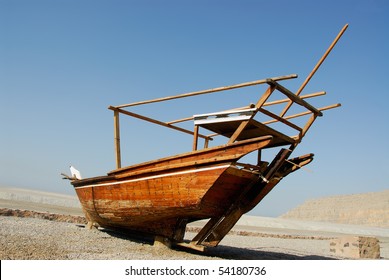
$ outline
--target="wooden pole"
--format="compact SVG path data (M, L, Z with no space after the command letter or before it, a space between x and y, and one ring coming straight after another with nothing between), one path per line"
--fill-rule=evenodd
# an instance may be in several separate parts
M283 86L276 82L269 79L268 84L275 86L277 90L284 94L290 99L292 103L294 102L306 108L319 116L323 116L321 115L323 114L310 104L305 101Z
M193 147L193 151L196 151L197 150L198 142L199 127L200 126L196 125L194 127L194 132L193 137L194 135Z
M232 144L233 143L237 140L240 135L244 130L249 123L251 119L253 119L255 116L256 112L254 112L254 113L249 120L242 121L241 123L230 138L228 142L228 144ZM255 106L257 109L258 111L267 100L276 88L274 85L269 85L269 86L265 92L262 96L258 101Z
M338 34L330 46L310 73L300 87L296 93L297 96L300 95L303 90L313 76L327 57L346 30L348 28L348 24L346 24ZM293 101L290 101L286 106L280 115L282 117L284 116L289 109L293 103Z
M110 106L109 109L112 110L116 111L123 114L136 118L146 121L156 124L173 129L179 131L192 135L194 134L194 132L177 126L171 125L161 121L154 119L141 115L131 112L121 109L115 108L117 107ZM206 139L209 138L207 139L213 140L207 136L200 134L199 133L198 137Z
M121 168L121 159L120 140L120 129L119 116L119 112L118 110L114 110L114 141L115 149L116 167L117 169Z
M260 80L255 81L242 83L228 86L221 87L210 89L198 91L171 96L165 97L149 100L137 102L115 106L113 107L117 108L121 108L141 105L153 103L182 98L204 94L211 93L228 90L239 88L256 85L266 83L268 79L264 79ZM275 81L289 79L297 78L297 74L292 74L290 75L282 76L278 77L270 78Z
M207 148L208 148L209 144L209 139L211 138L205 138L204 143L204 149Z
M282 99L268 102L264 103L262 107L270 106L280 104L289 102L291 100L288 98L284 99ZM324 91L320 91L322 92L318 92L309 94L307 94L299 97L302 99L305 99L319 96L324 95L327 93Z
M284 117L282 118L286 120L302 116L312 114L312 112L310 111L304 111L306 112L299 113L292 115ZM319 108L318 109L319 111L323 111L339 107L342 105L340 103L336 103L338 104L335 104ZM263 122L263 124L268 125L266 124L274 123L279 121L278 119L274 119L272 120L271 120Z
M299 137L299 141L297 142L301 142L302 139L305 135L317 117L317 115L313 114L312 114L308 121L301 132L300 131Z

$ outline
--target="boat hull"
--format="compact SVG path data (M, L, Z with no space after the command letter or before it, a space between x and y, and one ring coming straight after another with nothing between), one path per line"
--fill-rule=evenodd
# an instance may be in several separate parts
M258 176L249 171L238 168L231 164L220 164L196 168L189 168L180 171L134 179L125 179L75 188L83 208L87 213L90 219L103 227L117 229L146 232L174 239L175 233L183 220L191 221L219 216L227 210L239 194L253 182L258 180Z
M209 149L205 151L195 152L146 163L110 172L107 176L73 181L75 189L88 220L96 223L105 228L142 232L163 236L180 242L183 236L181 233L188 222L203 219L217 217L226 212L240 194L245 192L254 183L259 180L259 173L243 168L238 168L235 164L237 160L248 153L259 149L271 143L271 137L266 137L239 143L232 145Z

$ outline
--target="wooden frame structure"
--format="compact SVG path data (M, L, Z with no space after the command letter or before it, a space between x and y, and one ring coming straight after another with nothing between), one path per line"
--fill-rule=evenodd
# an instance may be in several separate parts
M305 100L327 94L323 91L304 95L300 95L307 84L347 28L346 24L295 94L279 82L296 78L296 74L265 79L138 102L109 107L114 113L114 135L116 168L103 176L84 179L70 178L78 196L89 223L116 230L138 232L155 235L157 240L170 240L166 242L202 251L206 247L216 246L243 215L255 207L284 177L313 161L313 153L293 158L289 158L317 118L323 115L323 111L341 106L339 103L328 106L316 108ZM189 152L125 167L121 167L120 114L136 118L191 135L193 139L192 150ZM136 106L253 86L266 85L266 89L255 104L212 113L198 114L168 122L155 119L129 111L127 108ZM190 242L183 241L187 223L202 219L209 219L207 223ZM261 151L270 148L280 149L270 162L263 161ZM241 158L250 153L258 151L257 163L253 164L239 162ZM209 142L216 136L227 137L226 144L209 148ZM193 131L177 124L189 121L193 121ZM293 103L300 108L299 112L287 115ZM298 125L291 120L302 117L307 118L303 125ZM270 127L274 123L294 133L289 133ZM271 101L271 96L276 92L285 97ZM287 104L279 113L274 110L275 105ZM204 147L199 149L199 139L204 139ZM211 134L200 133L200 129L210 131ZM258 119L263 116L270 119L264 121Z
M121 168L120 128L119 116L121 114L129 116L188 134L193 135L193 140L192 151L198 150L198 144L199 138L204 139L204 148L208 148L209 142L216 136L220 135L229 138L228 145L238 141L266 135L271 135L275 138L272 146L295 145L300 142L317 117L323 115L322 111L342 106L339 103L317 109L304 100L327 94L324 91L300 96L293 93L277 82L284 80L297 78L296 73L291 75L276 77L222 87L182 94L165 98L161 98L132 103L118 106L109 106L109 109L114 111L114 138L115 146L116 168ZM251 104L245 107L237 108L224 111L205 114L196 115L172 121L165 122L142 115L124 109L124 108L153 103L194 96L202 94L208 94L223 91L231 90L244 87L254 86L267 83L268 87L256 104ZM269 127L268 124L278 122L283 124L296 130L298 134L294 136L287 136ZM300 113L287 116L284 116L292 106L288 104L297 104L307 110ZM306 115L310 115L309 119L303 127L300 127L288 120L296 118ZM288 103L285 109L278 115L265 108L284 103ZM269 102L267 101L275 91L281 92L287 98ZM194 120L194 127L193 131L181 127L175 124ZM273 118L265 122L258 122L255 118L258 112ZM214 133L206 135L199 133L199 128L204 128Z

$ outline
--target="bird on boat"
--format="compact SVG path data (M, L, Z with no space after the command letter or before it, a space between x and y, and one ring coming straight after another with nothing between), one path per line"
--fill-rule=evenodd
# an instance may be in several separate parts
M71 165L70 167L71 177L77 179L82 179L80 171L75 168L75 167Z

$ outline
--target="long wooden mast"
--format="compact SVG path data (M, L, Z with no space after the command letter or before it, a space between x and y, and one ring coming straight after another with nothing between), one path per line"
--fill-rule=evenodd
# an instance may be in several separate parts
M341 30L336 37L324 54L307 77L298 90L297 89L296 95L299 96L305 87L319 68L332 50L341 37L344 33L348 27L347 23ZM280 115L282 117L284 116L289 109L293 103L293 101L289 101L289 102L284 109Z

